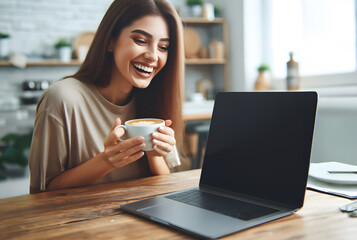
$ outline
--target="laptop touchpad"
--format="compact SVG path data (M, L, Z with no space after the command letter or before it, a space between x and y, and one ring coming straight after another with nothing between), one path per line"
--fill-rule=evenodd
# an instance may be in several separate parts
M233 218L228 216L217 214L213 212L177 202L173 201L169 201L165 203L151 207L145 208L137 211L146 215L152 216L153 221L154 220L181 228L190 230L196 229L196 231L192 231L200 234L212 236L212 237L217 234L222 234L227 233L232 231L232 229L238 231L237 226L241 226L241 230L246 226L245 221ZM171 224L174 222L176 224Z

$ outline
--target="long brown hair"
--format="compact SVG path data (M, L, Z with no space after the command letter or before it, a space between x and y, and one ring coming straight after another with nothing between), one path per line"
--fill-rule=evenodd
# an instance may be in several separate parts
M170 43L168 53L168 58L165 66L154 78L148 87L144 89L134 88L134 92L136 101L136 109L137 117L153 117L165 119L171 119L173 123L171 127L175 130L175 135L178 146L181 146L182 142L183 127L182 112L184 69L184 59L183 42L182 23L174 8L169 3L164 0L115 0L108 9L100 24L84 61L80 68L74 75L70 76L84 82L91 83L103 87L108 86L111 78L112 69L114 62L112 52L107 51L110 41L118 38L123 28L129 26L136 20L148 15L160 15L165 19L169 27L169 33Z

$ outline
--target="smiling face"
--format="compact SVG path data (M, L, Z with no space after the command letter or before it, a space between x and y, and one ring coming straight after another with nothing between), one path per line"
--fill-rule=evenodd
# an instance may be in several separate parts
M123 29L116 41L111 44L108 49L109 51L113 51L115 67L112 76L112 81L119 81L129 87L146 88L154 77L165 65L168 57L169 39L169 28L164 18L156 15L150 15L141 18L135 21L130 25Z

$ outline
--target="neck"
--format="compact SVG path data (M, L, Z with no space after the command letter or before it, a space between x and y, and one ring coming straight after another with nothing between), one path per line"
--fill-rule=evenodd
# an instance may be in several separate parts
M107 87L98 87L99 92L104 96L107 100L116 105L123 105L127 104L130 100L133 89L132 85L128 84L126 84L127 82L126 81L122 81L118 79L112 79Z

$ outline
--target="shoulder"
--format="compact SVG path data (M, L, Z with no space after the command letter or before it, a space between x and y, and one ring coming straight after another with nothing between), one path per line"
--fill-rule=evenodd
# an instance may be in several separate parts
M76 96L82 92L90 91L89 90L89 88L83 83L76 79L72 78L68 78L60 80L57 81L53 84L51 86L47 91L47 95L55 97L59 97L64 98L70 97L71 98Z
M66 78L68 79L63 79L55 82L44 92L39 100L38 105L38 109L44 109L48 110L49 108L55 111L59 108L71 108L77 106L79 106L85 102L86 98L90 97L91 93L91 89L85 84L76 79L72 78Z

